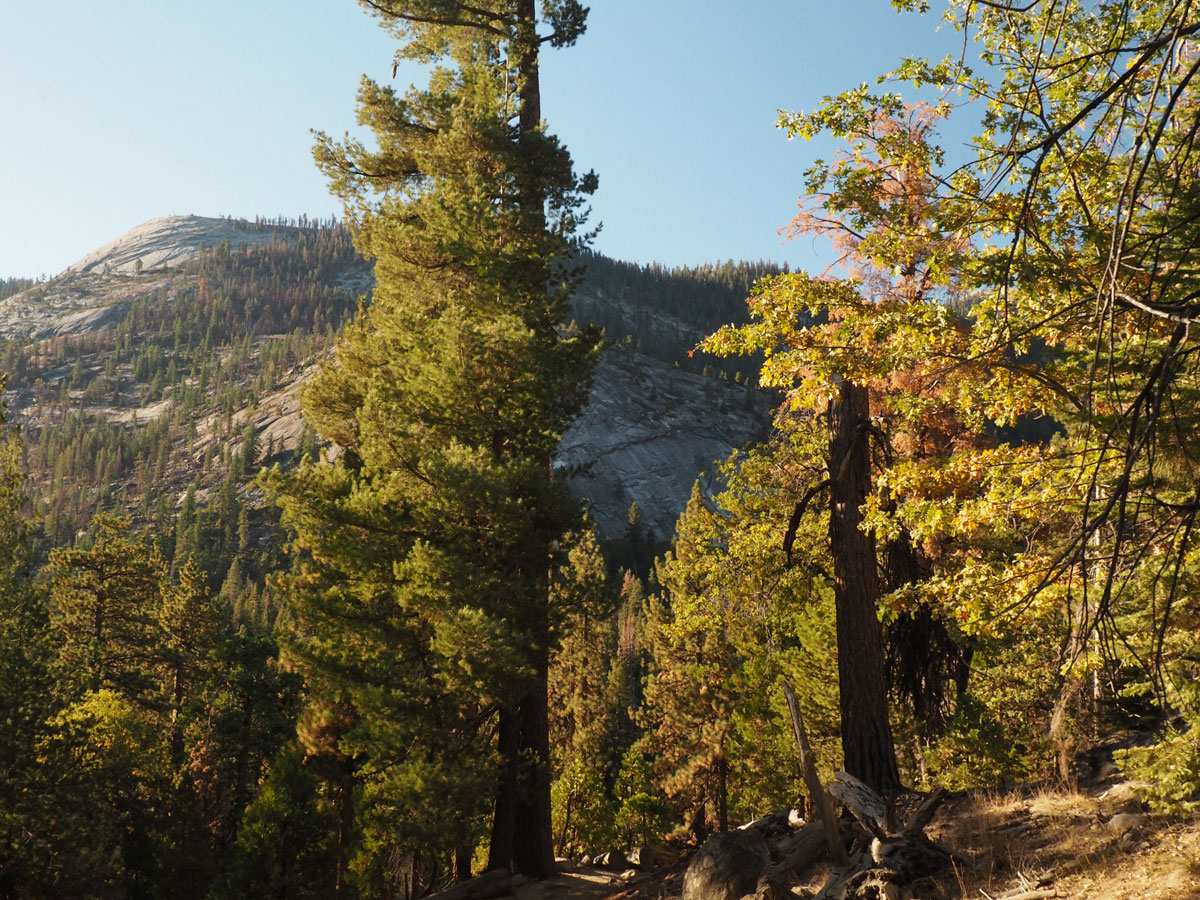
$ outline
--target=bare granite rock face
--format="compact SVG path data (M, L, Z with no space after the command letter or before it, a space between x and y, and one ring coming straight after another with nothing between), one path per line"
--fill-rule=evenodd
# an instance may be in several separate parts
M603 539L620 538L625 532L630 504L637 501L646 528L660 540L668 540L698 478L711 486L715 462L725 460L732 451L762 437L767 421L760 402L750 388L684 371L637 352L615 346L603 356L596 373L589 405L564 437L554 464L568 472L573 492L586 500Z
M297 240L298 229L281 226L258 225L239 220L191 216L171 216L152 220L134 228L83 258L55 278L0 301L0 339L45 339L53 336L82 334L119 322L134 299L172 286L171 270L197 257L203 250L227 243L231 249Z
M77 335L97 330L120 321L136 298L155 291L165 283L166 276L136 281L118 276L96 274L83 277L61 276L0 301L0 339L19 339L42 340L61 335Z
M68 268L67 272L79 275L104 272L129 275L144 271L175 267L195 257L206 247L210 249L227 241L232 248L296 239L296 229L280 226L260 226L240 220L189 215L163 217L143 223L93 252Z

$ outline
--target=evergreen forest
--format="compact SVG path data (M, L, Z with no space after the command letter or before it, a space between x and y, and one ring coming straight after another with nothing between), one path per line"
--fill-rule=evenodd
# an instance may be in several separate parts
M203 246L185 263L0 280L0 837L0 898L380 898L412 900L495 870L545 880L564 859L658 847L684 858L707 838L793 806L816 818L837 771L883 799L1020 784L1079 784L1102 757L1129 778L1144 809L1182 822L1200 810L1200 483L1197 249L1200 21L1191 5L893 0L896 7L963 33L963 54L936 61L906 56L896 69L807 111L780 112L780 137L833 139L839 152L811 166L789 236L826 242L835 262L818 274L756 260L674 268L613 261L593 249L587 206L604 178L578 164L542 118L539 59L586 40L588 10L576 0L362 0L429 82L404 89L363 78L357 110L372 139L315 134L314 158L345 210L341 221L221 220L236 237ZM644 498L630 497L622 534L602 534L555 454L588 405L604 355L623 350L704 382L702 417L761 410L763 439L696 466L696 484L669 540L645 525ZM939 137L948 117L979 119L969 159L948 158Z

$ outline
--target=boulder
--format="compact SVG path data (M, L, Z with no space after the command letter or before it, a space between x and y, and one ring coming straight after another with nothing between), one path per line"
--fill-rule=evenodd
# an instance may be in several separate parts
M693 858L685 874L682 894L683 900L738 900L746 895L755 893L761 876L765 873L769 860L768 845L762 834L756 828L713 835L701 848Z
M623 852L616 850L611 850L593 857L592 865L596 867L616 871L622 871L629 865Z
M625 856L629 864L642 871L647 871L671 865L678 861L678 857L666 850L650 846L642 846L632 850Z
M1107 823L1109 828L1120 836L1124 836L1144 828L1148 823L1148 818L1145 814L1123 812L1115 815Z

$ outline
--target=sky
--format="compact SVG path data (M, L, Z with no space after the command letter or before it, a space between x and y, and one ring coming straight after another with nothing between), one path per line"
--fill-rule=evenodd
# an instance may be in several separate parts
M312 128L339 135L355 128L354 99L361 77L390 82L395 42L354 0L63 0L52 4L0 0L0 211L0 277L53 275L143 221L166 215L328 217L341 211L311 159ZM595 169L600 179L591 222L602 226L595 247L615 259L676 266L736 259L763 259L805 268L817 267L825 251L805 241L784 242L779 233L794 213L804 171L832 146L790 140L775 126L779 110L811 110L827 95L872 79L908 55L942 55L955 49L956 37L931 17L899 16L885 0L593 0L587 33L572 49L548 50L542 64L543 116L583 170ZM398 89L420 73L401 68Z

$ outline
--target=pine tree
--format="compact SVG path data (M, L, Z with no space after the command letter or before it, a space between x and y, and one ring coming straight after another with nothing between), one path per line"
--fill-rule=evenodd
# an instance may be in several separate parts
M60 646L59 663L67 679L76 682L77 690L94 692L110 688L124 698L138 703L149 702L154 683L152 668L158 652L154 613L166 567L154 548L130 537L130 525L126 519L104 515L96 518L96 539L90 548L52 551L47 571L51 582L52 622Z
M227 620L216 600L211 594L193 557L189 557L173 583L163 585L158 611L158 630L161 636L161 658L166 677L164 686L171 725L171 746L173 763L180 764L184 745L184 729L183 716L187 702L204 676L209 654L217 645L221 636L221 629Z
M611 787L618 773L620 757L630 741L621 734L620 723L626 712L621 706L621 692L612 690L613 667L619 667L612 595L595 533L588 531L571 544L568 564L555 583L555 604L572 611L554 653L549 671L550 731L553 761L552 810L556 854L593 852L611 844L614 809L611 802Z
M593 331L563 337L583 193L594 188L595 177L576 178L567 152L542 129L537 59L542 45L569 46L583 33L586 11L574 0L545 3L539 17L534 0L512 0L480 6L441 0L387 0L369 5L404 42L398 56L436 63L428 88L404 95L366 80L359 95L360 119L374 128L379 150L319 136L316 157L345 203L359 250L375 259L376 293L338 345L336 362L317 377L305 398L306 415L323 437L344 448L333 464L303 466L294 477L274 479L288 518L312 559L291 586L296 629L290 652L330 709L348 707L347 728L335 742L362 766L364 814L400 807L409 818L385 822L389 837L427 851L475 841L481 796L491 795L490 864L544 877L551 868L547 670L558 611L550 609L550 571L561 561L564 536L580 519L549 464L559 438L586 398L597 339Z
M173 556L173 569L177 570L184 562L190 553L194 552L195 548L192 541L196 510L195 486L189 485L182 502L175 526L175 544Z
M334 868L326 818L319 806L319 784L303 764L303 755L297 746L286 747L273 763L262 789L239 826L229 866L221 875L213 895L217 898L288 898L320 900L332 895Z
M714 538L716 524L697 483L677 528L680 539L659 567L659 577L671 600L653 596L649 601L646 626L650 659L645 686L645 706L638 712L637 723L647 731L638 748L654 757L659 780L667 794L705 819L711 814L719 831L727 830L729 822L729 745L735 699L729 686L738 668L738 660L721 621L707 615L681 622L673 604L695 603L705 592L706 571L712 564L706 549Z

